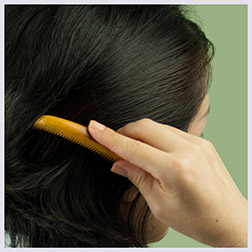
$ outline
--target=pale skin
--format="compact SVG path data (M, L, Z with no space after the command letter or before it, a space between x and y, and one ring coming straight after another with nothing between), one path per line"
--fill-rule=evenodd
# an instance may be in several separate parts
M206 125L207 117L209 110L209 99L208 95L207 95L201 105L198 112L190 125L189 130L188 128L188 133L198 136L200 136L203 132L205 125ZM147 227L147 243L151 243L156 242L160 240L167 234L168 230L169 227L163 223L161 221L151 214L148 220ZM131 204L134 199L136 195L138 190L135 188L130 188L124 195L121 201L121 207L122 215L123 215L127 217ZM135 212L136 219L137 219L138 209L142 209L141 208L144 203L146 201L141 197L138 202L137 205Z
M160 222L162 232L154 231L165 234L168 226L200 242L213 247L247 247L247 201L239 191L211 142L200 137L205 126L208 107L208 96L206 96L198 113L191 124L187 133L170 126L158 123L148 119L144 119L127 124L116 132L109 128L92 120L87 128L96 141L102 144L120 156L124 159L114 163L111 171L127 178L138 188L151 210L156 222Z

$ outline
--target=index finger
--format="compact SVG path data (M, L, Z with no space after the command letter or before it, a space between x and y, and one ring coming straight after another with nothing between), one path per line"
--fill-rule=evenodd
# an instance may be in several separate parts
M172 166L172 161L169 157L170 154L137 140L127 137L118 133L111 129L92 120L88 125L88 129L90 133L95 140L109 149L124 159L150 173L153 177L158 178L160 177L160 172L165 169L167 174L167 168Z

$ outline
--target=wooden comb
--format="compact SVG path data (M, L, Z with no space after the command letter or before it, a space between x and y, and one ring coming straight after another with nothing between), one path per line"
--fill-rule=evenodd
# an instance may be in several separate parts
M33 127L36 129L43 130L49 133L57 135L68 140L88 149L109 161L114 162L114 161L122 159L117 155L104 146L98 143L92 138L88 132L87 127L65 119L54 116L48 115L43 115L34 123Z

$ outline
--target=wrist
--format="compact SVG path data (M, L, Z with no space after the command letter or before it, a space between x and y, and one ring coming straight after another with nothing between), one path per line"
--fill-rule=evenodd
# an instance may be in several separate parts
M213 247L247 247L248 245L247 237L248 231L248 217L247 204L247 200L242 208L241 206L231 221L227 221L225 227L223 228L223 232L217 245L215 243ZM243 209L242 211L240 210Z

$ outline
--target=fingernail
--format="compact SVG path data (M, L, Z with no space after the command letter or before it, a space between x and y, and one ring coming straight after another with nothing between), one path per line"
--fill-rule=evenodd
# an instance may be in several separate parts
M91 120L89 126L90 124L90 127L95 129L99 131L103 131L105 128L105 126L93 120Z
M122 167L118 165L113 165L111 169L111 171L119 175L124 177L128 177L128 173L127 170Z

